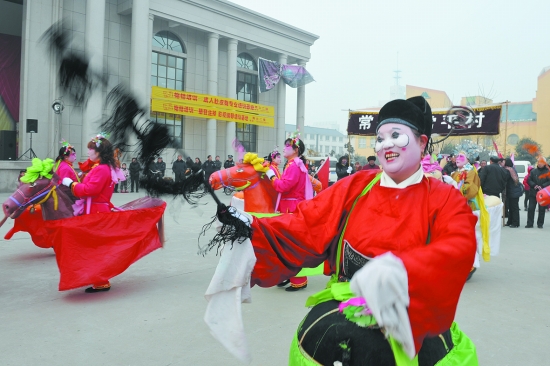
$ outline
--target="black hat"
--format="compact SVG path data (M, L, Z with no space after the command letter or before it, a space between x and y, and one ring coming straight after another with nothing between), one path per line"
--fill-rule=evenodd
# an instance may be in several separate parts
M372 161L370 160L376 161L376 157L374 156L369 156L367 159L367 161Z
M228 155L228 158L233 158L233 155Z
M422 96L417 96L405 100L399 99L391 101L385 104L379 112L378 121L378 125L376 131L383 125L387 123L397 123L405 125L419 132L419 133L430 137L432 129L432 115L430 106Z

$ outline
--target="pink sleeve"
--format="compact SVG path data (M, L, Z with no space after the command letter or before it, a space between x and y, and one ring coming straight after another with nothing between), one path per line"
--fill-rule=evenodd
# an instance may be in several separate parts
M281 193L285 193L290 191L294 189L297 185L299 181L299 174L301 173L298 167L293 164L288 166L288 167L284 172L280 179L276 178L273 181L273 185L276 191Z
M60 164L56 172L56 173L59 177L59 180L62 181L65 177L72 179L72 180L77 182L78 180L75 173L73 169L71 169L68 165L64 163L60 163Z

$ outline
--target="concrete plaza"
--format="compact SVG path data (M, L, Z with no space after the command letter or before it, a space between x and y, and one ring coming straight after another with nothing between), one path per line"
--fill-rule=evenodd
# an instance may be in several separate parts
M57 291L59 276L53 250L35 247L27 233L17 233L11 241L0 239L0 365L163 365L241 365L210 334L203 320L206 302L203 296L218 261L214 252L204 257L197 255L197 239L202 226L216 213L212 198L204 197L199 207L193 209L170 200L165 215L167 241L164 248L156 251L137 262L124 273L112 280L112 290L106 293L87 294L81 289L64 292ZM547 365L546 340L550 338L550 264L550 216L544 229L525 229L526 212L522 211L520 229L502 228L501 254L482 266L464 288L456 317L460 327L472 338L477 347L480 366ZM324 287L327 278L320 276L311 278L307 289L292 294L277 288L252 288L253 303L243 305L243 316L253 359L252 365L279 366L286 365L290 342L299 323L308 310L304 306L306 298ZM119 204L138 198L141 194L114 194L112 203ZM0 230L1 239L14 223L9 219ZM230 198L219 192L218 196L228 203ZM9 195L0 193L0 201L4 201Z

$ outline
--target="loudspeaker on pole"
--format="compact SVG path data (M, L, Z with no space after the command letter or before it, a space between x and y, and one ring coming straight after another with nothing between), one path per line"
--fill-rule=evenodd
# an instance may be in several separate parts
M38 131L38 120L36 119L27 119L26 128L26 132L29 133L37 133Z

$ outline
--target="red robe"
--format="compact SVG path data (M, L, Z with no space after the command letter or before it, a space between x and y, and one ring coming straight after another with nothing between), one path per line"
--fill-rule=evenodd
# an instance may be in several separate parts
M157 228L157 224L162 217L166 204L159 200L156 207L115 212L111 212L112 205L110 201L114 188L110 165L102 164L93 167L81 183L72 184L72 190L75 196L84 199L91 197L91 213L71 218L49 221L46 229L53 243L60 274L59 291L68 290L93 284L107 283L109 279L123 272L133 263L154 250L162 246Z
M72 191L75 196L84 199L91 196L91 208L90 213L109 212L113 206L110 202L114 189L114 184L111 173L111 167L106 164L101 164L93 167L91 171L85 176L82 183L76 183L72 185Z
M356 251L368 257L374 257L390 251L401 259L408 273L410 304L408 311L417 353L425 337L434 337L450 328L454 317L458 301L476 251L475 226L477 220L461 195L455 188L434 179L423 178L421 182L403 189L382 187L379 182L374 185L369 193L358 201L350 217L344 237ZM253 232L252 242L257 259L250 284L269 287L295 275L303 267L313 268L328 259L331 264L331 272L335 272L335 262L338 239L353 203L377 172L362 171L336 183L332 189L322 192L312 199L301 202L293 214L261 219L255 218L252 224Z

